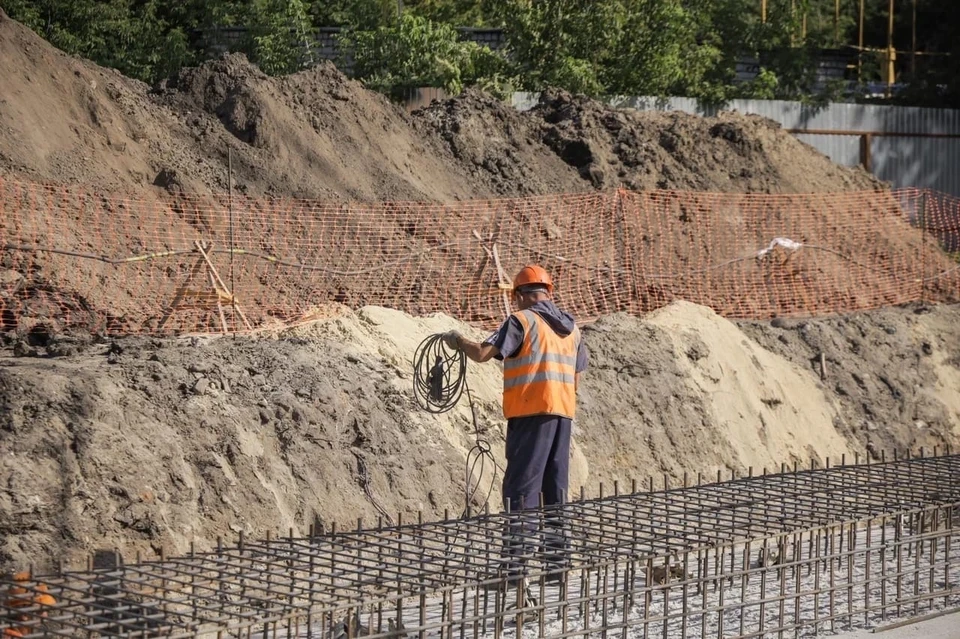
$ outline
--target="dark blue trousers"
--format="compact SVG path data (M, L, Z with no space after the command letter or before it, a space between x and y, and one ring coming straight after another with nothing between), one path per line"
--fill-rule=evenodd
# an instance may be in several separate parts
M564 551L568 546L567 532L561 516L552 508L542 515L522 512L538 508L542 494L545 507L567 502L570 447L572 422L569 418L545 415L508 419L505 452L507 463L502 489L505 509L509 498L509 509L514 514L509 520L505 544L508 571L515 574L539 549L546 568L562 566L566 555Z

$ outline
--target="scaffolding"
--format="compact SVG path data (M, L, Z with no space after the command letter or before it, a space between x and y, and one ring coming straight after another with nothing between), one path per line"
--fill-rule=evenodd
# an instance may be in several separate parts
M857 54L856 70L858 83L863 81L864 54L875 54L880 66L880 74L889 98L893 86L897 80L897 67L898 53L902 58L909 58L909 74L916 74L918 57L949 57L949 53L918 50L917 29L917 0L909 1L910 27L910 48L906 50L902 48L897 49L894 44L896 5L895 0L886 0L886 29L884 46L870 46L865 44L866 0L858 0L856 13L857 41L855 45L844 43L841 33L841 17L846 14L841 8L841 0L834 0L832 20L833 40L835 46L855 50ZM809 6L801 9L802 4L795 0L791 0L789 7L779 6L781 11L786 10L791 17L800 11L800 41L806 40L808 31ZM768 21L770 0L759 0L760 21L765 25ZM791 35L791 43L795 45L799 40ZM901 6L901 11L906 14L905 7Z
M960 455L946 455L821 468L782 467L780 473L712 481L699 476L691 486L614 486L612 495L570 501L562 506L344 531L252 541L240 537L236 545L170 559L67 572L13 584L34 592L41 585L57 600L53 606L3 607L0 612L8 619L21 615L15 625L22 636L235 637L570 637L728 637L797 636L879 623L960 605L960 543L953 533L960 514ZM526 570L512 579L510 569L523 564Z

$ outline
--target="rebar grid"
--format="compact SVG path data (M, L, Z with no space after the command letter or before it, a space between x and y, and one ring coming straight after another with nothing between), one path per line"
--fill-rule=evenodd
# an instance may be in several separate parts
M31 618L18 624L39 636L252 636L337 636L376 636L507 637L519 623L530 636L726 636L731 622L744 637L820 627L891 614L889 606L931 606L935 597L946 605L958 597L950 576L957 552L952 531L960 498L960 454L871 464L803 470L641 493L634 484L628 494L572 502L562 506L436 522L250 542L178 558L40 578L58 602L40 619L30 607L15 611ZM548 575L542 561L549 548L541 548L537 531L550 520L562 522L570 534L570 547L560 550L570 566ZM506 585L502 541L507 533L525 549L528 572L521 588ZM770 548L759 565L752 557L757 548ZM838 587L834 560L846 570ZM780 591L767 592L770 578ZM886 589L895 578L896 596ZM819 608L829 597L829 614ZM5 617L16 612L3 603ZM903 569L904 556L915 565Z

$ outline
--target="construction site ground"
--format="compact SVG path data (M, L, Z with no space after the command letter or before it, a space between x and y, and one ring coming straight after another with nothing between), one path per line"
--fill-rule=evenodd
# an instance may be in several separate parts
M360 516L370 525L380 516L430 519L463 510L467 455L476 438L466 397L450 414L430 415L417 408L412 393L412 356L419 342L429 335L456 327L477 339L486 335L443 315L415 318L390 309L329 307L329 318L259 337L53 339L44 344L9 343L0 360L0 410L3 414L0 504L3 564L13 568L30 562L50 566L58 557L81 564L92 549L118 547L126 556L179 553L215 545L216 539L307 531L311 525L353 527ZM609 315L584 329L591 352L590 370L584 376L575 431L571 484L596 497L600 481L612 492L614 482L682 480L684 474L773 470L785 463L848 459L949 445L960 451L960 308L951 306L900 308L826 319L734 323L703 307L677 302L646 317ZM498 364L470 365L467 375L482 433L502 469L504 436ZM470 486L479 482L474 509L489 494L492 508L499 506L499 469L476 467Z
M950 614L937 616L906 625L896 624L889 624L890 627L880 626L875 629L858 631L849 634L845 639L952 639L958 635L958 624L960 624L960 611L955 611Z
M426 336L455 327L477 339L487 335L447 315L416 317L375 305L352 308L318 299L316 321L246 336L108 337L56 331L55 317L35 318L46 330L5 332L0 353L0 569L83 564L93 549L118 548L125 556L180 553L244 534L252 537L388 518L433 518L463 510L468 454L477 437L466 400L450 413L432 416L416 408L412 390L412 357ZM33 182L68 183L141 198L227 191L227 152L231 150L237 193L346 201L443 201L583 192L614 188L777 193L858 191L887 188L861 169L843 168L764 119L729 113L708 119L686 114L621 111L558 91L549 91L535 109L523 113L473 90L410 114L325 64L284 78L269 78L237 54L213 61L154 88L58 51L0 12L0 176ZM613 313L585 327L591 358L581 391L570 483L592 495L633 479L682 482L684 474L756 473L790 464L949 446L960 450L960 306L920 304L838 316L762 321L724 319L705 307L679 301L642 317ZM468 367L480 433L498 460L470 476L474 505L498 507L504 436L498 364ZM0 252L0 284L16 276L9 255ZM92 281L86 293L104 307L111 297Z

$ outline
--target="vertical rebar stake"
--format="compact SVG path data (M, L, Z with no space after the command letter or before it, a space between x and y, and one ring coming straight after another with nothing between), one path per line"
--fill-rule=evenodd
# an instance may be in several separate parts
M237 316L235 276L234 261L235 248L234 233L233 196L232 163L232 147L228 146L228 205L229 227L230 261L230 293L233 323L235 330L238 325Z

